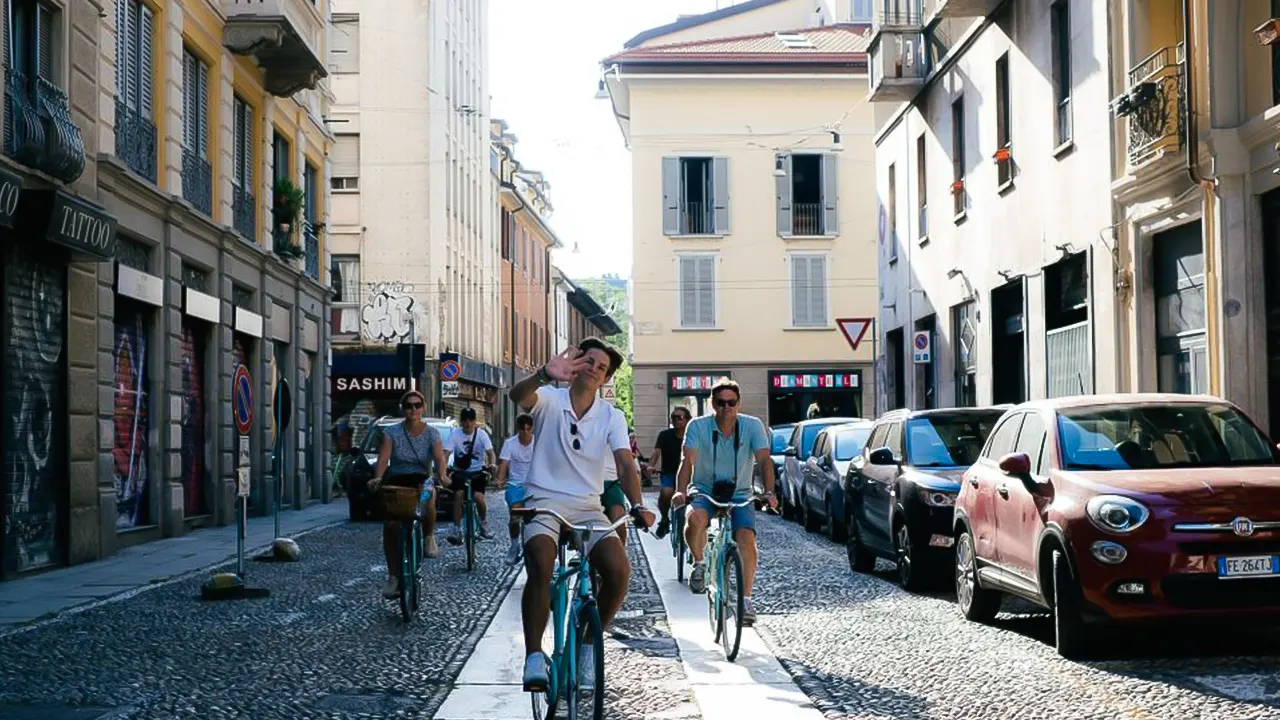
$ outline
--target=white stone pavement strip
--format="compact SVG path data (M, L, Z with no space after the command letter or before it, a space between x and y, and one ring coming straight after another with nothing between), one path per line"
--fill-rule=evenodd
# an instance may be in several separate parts
M454 688L436 714L435 720L526 720L531 717L531 700L521 687L525 652L522 631L520 602L525 584L525 576L523 571L517 578L486 632L460 673Z
M719 645L713 641L707 616L706 595L695 595L675 579L675 562L668 540L658 540L648 533L640 533L644 549L665 606L669 623L703 717L708 720L751 718L769 718L773 720L818 720L824 717L796 685L756 632L750 628L744 629L739 656L734 663L727 662Z

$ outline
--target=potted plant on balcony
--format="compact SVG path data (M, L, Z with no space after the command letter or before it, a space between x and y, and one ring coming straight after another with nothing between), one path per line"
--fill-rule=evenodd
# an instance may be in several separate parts
M279 231L283 233L290 233L302 214L305 198L304 191L286 178L280 178L275 181L273 189L274 200L273 205L273 219Z

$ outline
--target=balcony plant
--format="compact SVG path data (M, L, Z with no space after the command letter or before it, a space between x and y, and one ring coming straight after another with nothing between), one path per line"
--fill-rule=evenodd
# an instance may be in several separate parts
M302 214L305 197L304 191L286 178L280 178L275 181L273 188L273 219L278 230L283 233L290 233Z
M952 195L958 195L964 191L964 180L956 180L951 184L950 188Z

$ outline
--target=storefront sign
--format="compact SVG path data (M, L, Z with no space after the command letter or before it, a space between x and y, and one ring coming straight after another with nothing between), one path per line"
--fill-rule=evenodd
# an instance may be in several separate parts
M31 213L29 222L36 226L42 226L44 237L72 250L74 254L81 255L93 260L112 260L115 255L117 220L103 209L62 191L50 190L24 192L23 214Z
M675 374L669 375L668 391L678 393L688 393L709 392L719 378L728 376L726 372L725 374L694 375L687 375Z
M387 377L337 377L332 379L334 393L367 392L386 392L403 393L409 390L409 380L405 377Z
M183 300L183 313L215 324L220 323L220 302L216 297L206 294L188 287L184 287Z
M860 388L861 371L815 371L807 373L770 373L770 390L777 392L785 392L795 390L837 390L856 389Z
M262 316L256 313L237 307L234 316L234 330L256 338L262 338L264 322Z
M117 294L159 307L163 305L163 282L160 278L118 263L116 270L115 290Z
M0 169L0 227L13 228L16 222L19 200L23 186L21 178L17 175L6 170Z
M281 342L288 343L292 341L292 313L290 309L284 306L272 302L270 303L271 317L271 330L272 338Z
M460 396L461 392L460 383L457 381L445 381L441 383L441 396L444 398L456 398Z
M931 362L931 331L915 331L913 335L912 348L913 362L917 364L927 364Z

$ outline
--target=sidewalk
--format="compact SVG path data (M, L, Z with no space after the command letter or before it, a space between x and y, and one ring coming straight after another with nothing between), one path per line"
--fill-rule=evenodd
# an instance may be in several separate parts
M108 558L0 583L0 633L45 616L147 586L219 563L235 555L237 526L196 529L180 537L163 539L123 549ZM281 510L281 532L286 538L312 528L344 522L348 516L348 505L344 497L327 504L316 504L300 511ZM270 544L274 538L274 515L249 518L246 545L246 558L254 551Z

